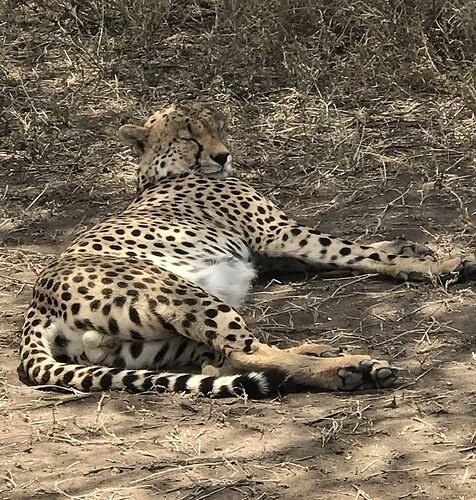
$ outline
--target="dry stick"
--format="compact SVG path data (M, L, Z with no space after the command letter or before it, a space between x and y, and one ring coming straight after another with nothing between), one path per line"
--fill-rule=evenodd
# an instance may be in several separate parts
M350 285L352 285L361 281L364 281L372 277L378 276L378 274L370 274L370 273L357 277L359 278L353 279L353 280L338 286L334 292L327 298L326 298L321 302L324 302L329 299L332 298L343 289Z
M383 474L389 474L394 473L407 472L416 470L420 470L419 467L407 467L409 468L393 469L382 469L365 477L366 481L374 477L376 477Z
M440 465L428 471L427 470L427 474L431 474L442 468L452 465L460 464L460 461L451 461Z
M391 201L387 203L387 204L384 208L377 216L378 222L372 233L374 235L376 234L382 225L383 217L385 215L389 208L393 206L395 202L399 201L401 199L403 203L404 206L405 204L404 197L413 187L413 183L410 183L410 184L406 190L397 197Z
M312 425L328 419L332 419L336 416L340 415L346 412L347 408L348 407L344 407L331 413L323 416L318 417L314 419L301 420L298 418L293 418L294 421L297 421L305 425ZM355 415L360 414L370 408L371 408L371 405L368 405L363 408L359 410L351 412L346 416L351 417Z
M151 474L142 478L135 480L130 483L131 485L135 484L152 479L154 479L162 475L175 471L179 471L193 468L203 466L212 466L223 465L224 461L220 460L218 461L212 462L198 463L186 465L182 465L177 467L172 467L166 470Z
M418 488L418 489L414 491L410 492L406 494L404 494L398 497L399 499L403 499L409 497L410 495L413 499L414 497L414 495L421 495L421 494L423 491L419 485Z
M235 481L222 485L214 487L215 489L210 488L211 491L205 492L203 491L199 493L195 494L188 495L181 500L203 500L224 490L228 488L235 488L240 486L244 486L252 484L260 484L263 482L259 480L240 479Z
M325 415L318 417L314 419L302 419L302 420L298 417L294 417L293 420L294 421L298 422L304 425L313 425L322 421L334 418L335 417L343 414L347 408L343 408L335 411Z
M354 500L358 500L361 497L365 499L366 500L372 500L372 498L364 491L357 486L353 484L352 483L352 487L356 489L356 494L354 498Z
M13 278L8 276L0 275L0 279L2 279L13 283L18 284L25 286L25 285L28 286L32 287L34 284L33 282L30 282L22 280L17 278Z
M35 198L26 208L25 211L29 210L41 197L45 193L49 186L48 183L44 188Z
M470 217L468 211L461 198L451 187L445 185L445 189L451 194L455 197L459 204L463 221L464 223L473 228L475 227L473 223L471 222Z
M19 406L13 407L10 409L15 410L24 410L26 409L31 410L35 410L49 407L64 404L89 398L95 394L93 393L88 394L73 396L57 401L52 402L34 406L30 406L27 404Z
M378 347L389 343L390 342L394 342L395 340L412 333L417 333L421 330L417 329L411 329L413 330L408 330L403 332L397 336L391 337L381 342L377 343L372 343L372 348Z
M377 463L379 459L375 459L369 463L360 470L360 473L362 473L364 472L371 467L376 463Z
M128 470L134 470L138 468L135 466L131 466L115 464L114 465L106 466L94 469L92 469L83 473L83 475L88 476L86 475L96 474L104 471L111 470L119 469Z
M211 485L212 486L208 489L212 490L207 492L203 490L197 493L193 493L181 498L181 500L202 500L209 497L222 490L228 488L235 488L243 486L249 486L253 484L263 484L267 482L279 482L279 480L261 479L249 479L239 479L235 481L229 482L225 484L215 486ZM175 491L181 488L175 488L167 490L168 493ZM218 488L213 490L212 489L213 487ZM262 496L258 497L262 499Z
M411 386L415 385L417 382L431 371L433 370L433 367L430 367L417 377L413 381L398 387L395 388L399 390L401 389L404 389Z
M463 452L472 451L476 450L476 445L471 445L473 446L470 446L463 448L458 449L458 452Z

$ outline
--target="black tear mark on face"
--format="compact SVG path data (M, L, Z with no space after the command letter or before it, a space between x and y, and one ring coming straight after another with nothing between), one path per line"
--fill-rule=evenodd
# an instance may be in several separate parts
M198 148L196 153L195 156L194 168L199 168L200 166L200 160L202 153L204 149L202 145L195 139L193 137L189 140L192 142L196 144Z

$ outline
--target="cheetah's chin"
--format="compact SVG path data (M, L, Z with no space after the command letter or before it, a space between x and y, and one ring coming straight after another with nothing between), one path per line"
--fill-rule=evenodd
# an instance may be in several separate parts
M206 168L202 167L198 170L199 175L212 179L216 179L217 180L225 178L232 172L232 168L227 166L223 167L222 166L219 170L209 171Z

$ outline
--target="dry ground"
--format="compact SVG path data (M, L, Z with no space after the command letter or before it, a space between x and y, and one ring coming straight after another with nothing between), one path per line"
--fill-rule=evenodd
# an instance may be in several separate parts
M256 67L255 80L242 76L249 68L228 66L205 77L204 72L215 68L210 55L203 70L194 58L213 52L207 44L214 11L210 2L184 3L171 13L158 43L150 47L147 65L137 49L123 50L127 33L108 33L105 11L96 33L87 23L90 17L73 16L58 3L46 14L43 2L8 4L1 26L6 48L1 69L3 104L2 115L0 257L0 410L1 498L63 498L268 499L277 498L348 499L471 499L476 497L476 395L475 284L466 282L446 290L434 283L405 284L372 276L341 274L262 276L244 314L259 336L278 345L293 345L303 340L324 340L352 351L378 353L403 368L402 385L398 389L355 394L321 393L290 395L275 401L211 400L183 395L67 394L36 390L21 384L16 375L19 330L37 272L66 246L74 234L124 207L134 194L134 158L115 140L115 129L126 120L141 119L153 109L185 97L206 99L220 105L230 117L231 145L237 160L237 174L265 192L297 219L331 233L369 242L400 235L432 245L441 256L453 252L475 253L476 195L474 176L476 152L474 86L449 79L432 58L435 80L425 88L395 87L391 92L367 82L354 95L323 80L322 89L293 85L289 75L285 85L263 79L268 69Z

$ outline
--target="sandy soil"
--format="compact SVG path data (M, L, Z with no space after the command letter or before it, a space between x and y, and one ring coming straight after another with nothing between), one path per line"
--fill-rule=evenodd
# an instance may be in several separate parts
M49 209L38 200L37 221L14 219L5 233L7 245L2 249L1 272L1 376L2 390L1 451L4 468L1 498L51 498L65 496L76 498L147 498L155 496L172 499L243 498L473 498L475 481L476 344L474 334L474 289L465 283L447 291L432 284L401 284L371 276L343 275L283 275L261 278L245 316L267 341L290 346L302 340L324 340L353 351L374 352L386 356L404 368L402 388L358 394L293 394L276 401L210 400L183 395L67 394L39 391L21 384L16 375L19 328L37 271L64 246L80 216L95 219L110 211L106 192L93 217L84 210L80 200L55 199L61 213L54 217L38 217ZM354 208L343 202L316 219L304 215L303 219L339 233L357 237L364 228L374 229L376 207L396 197L394 192L379 194L378 204L373 189L361 190L361 200ZM458 220L458 210L449 210L437 201L416 208L410 203L387 210L390 222L400 231L422 239L421 220ZM329 188L323 198L313 200L316 207L335 196ZM404 190L408 182L402 175L393 182ZM284 205L292 190L281 188ZM306 200L293 213L306 212ZM31 187L42 193L32 178ZM10 184L12 191L26 188Z
M253 93L243 87L203 81L198 67L190 78L189 57L205 48L198 16L189 34L184 31L165 40L154 70L147 72L131 54L118 51L107 61L106 50L115 51L105 31L94 53L83 50L85 23L74 40L58 30L65 19L53 11L50 21L32 10L24 21L10 25L7 92L11 136L1 153L0 201L0 414L0 498L175 499L475 499L476 483L476 340L474 283L458 284L447 290L434 283L400 283L378 277L344 274L262 276L243 314L259 336L269 342L288 347L306 339L326 341L350 351L375 353L402 367L401 386L393 390L349 394L333 393L292 394L274 401L212 400L177 394L79 394L42 391L22 384L17 377L19 331L36 275L78 232L124 207L134 193L134 158L114 140L117 126L178 98L197 97L218 103L231 119L231 145L237 159L237 173L269 196L299 220L334 234L369 242L400 236L430 244L441 256L454 252L475 253L476 193L474 188L475 118L464 100L454 95L396 95L375 101L339 102L286 87Z

